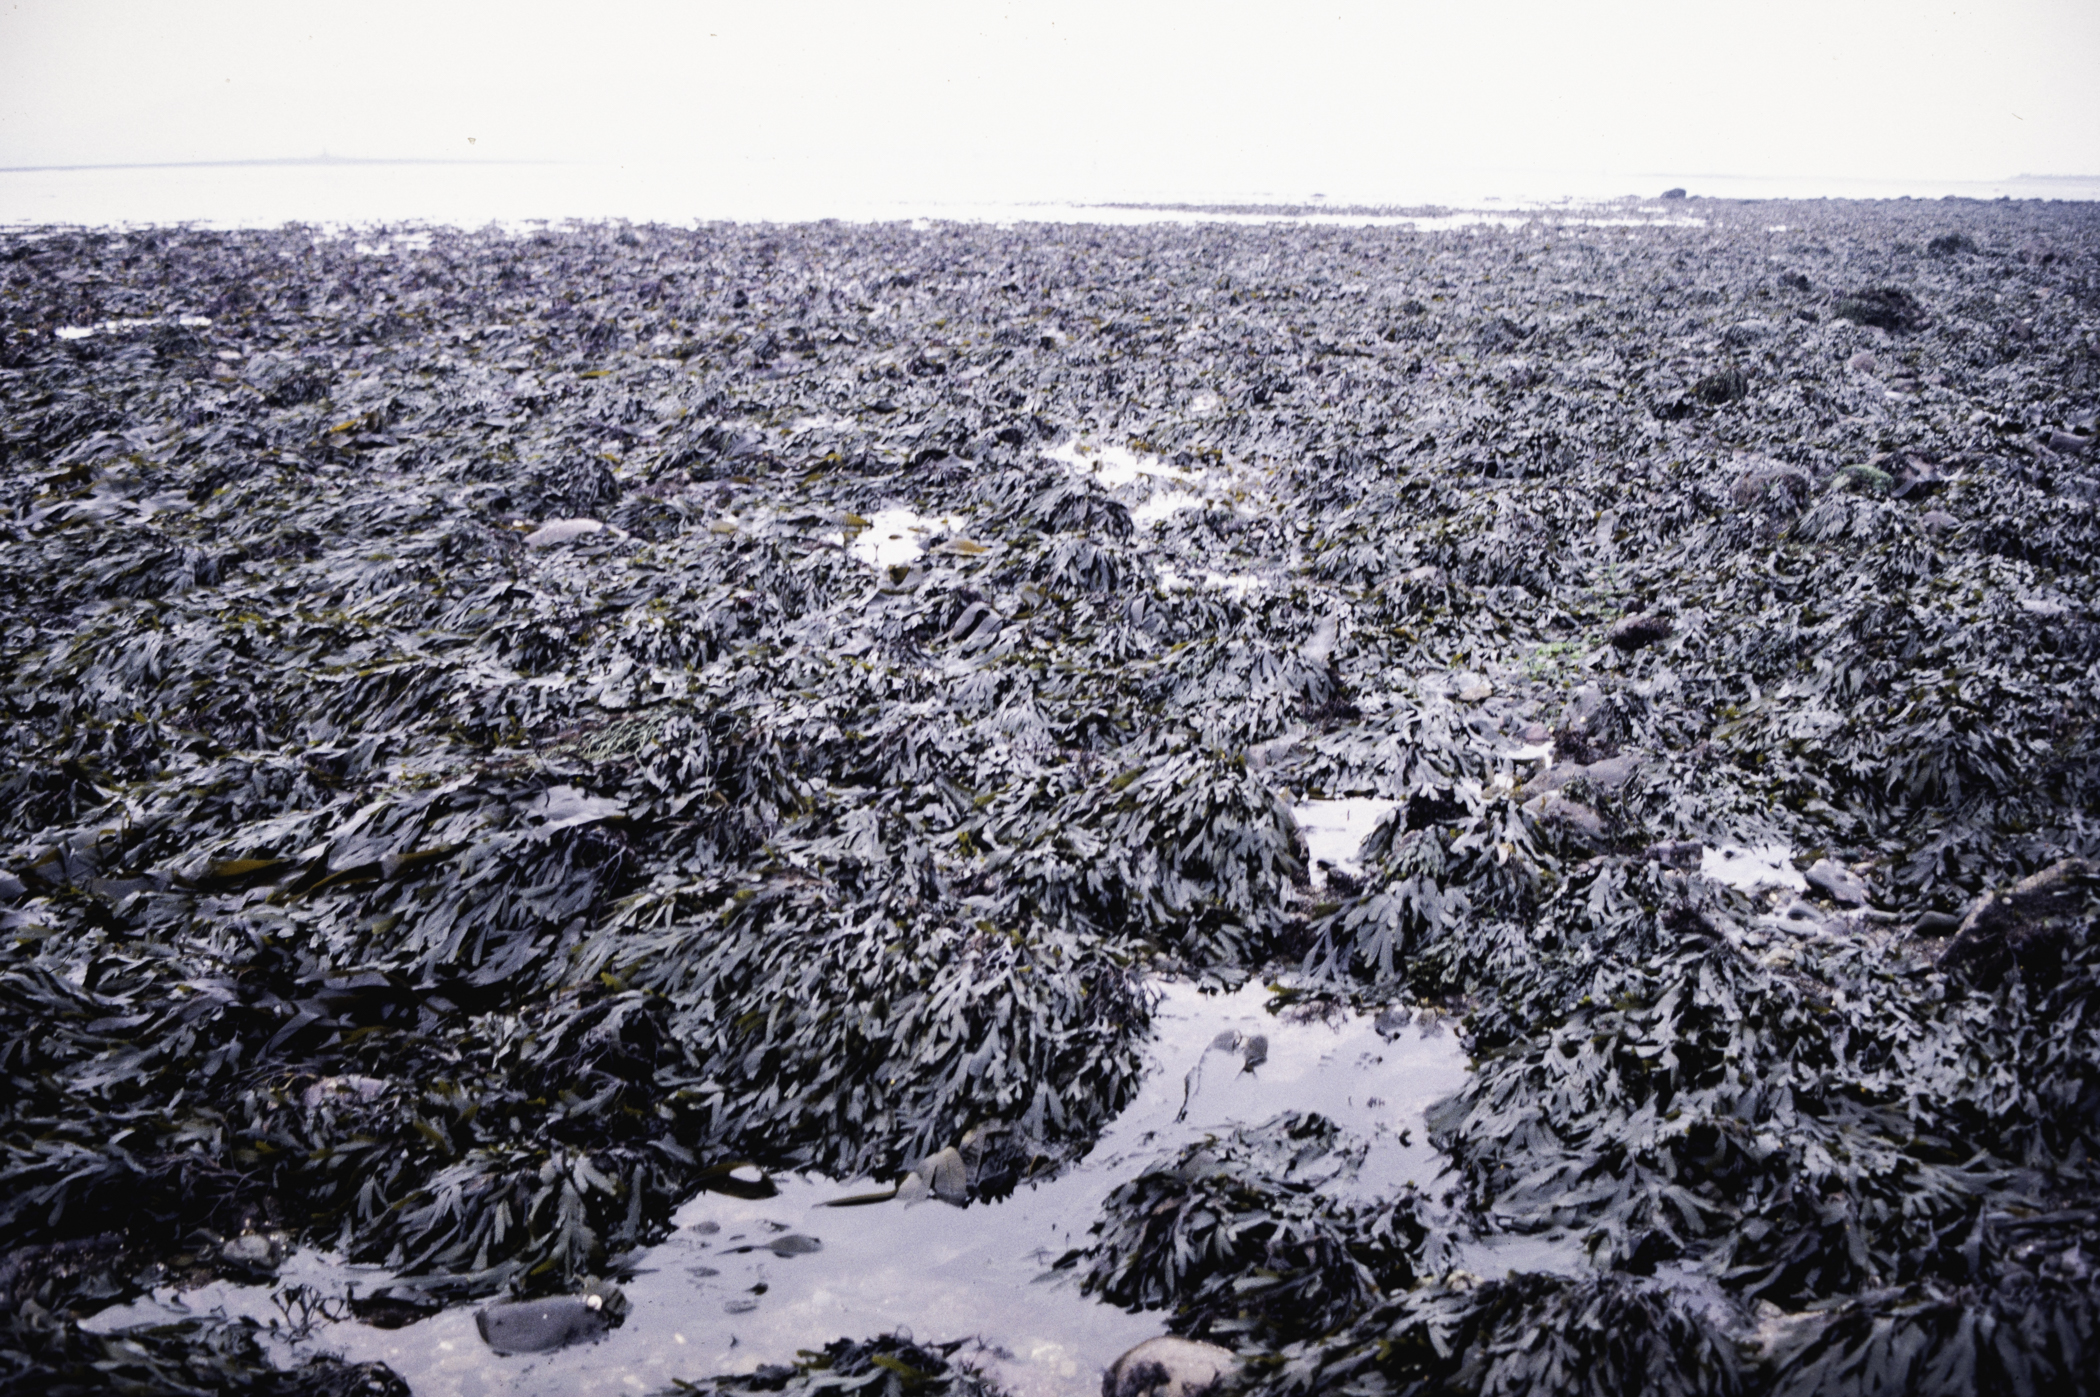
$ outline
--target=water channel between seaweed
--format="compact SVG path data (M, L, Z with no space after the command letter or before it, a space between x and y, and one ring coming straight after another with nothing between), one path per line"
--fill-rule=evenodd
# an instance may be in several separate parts
M1347 1189L1366 1196L1431 1185L1444 1163L1425 1138L1424 1109L1462 1086L1468 1066L1455 1032L1435 1020L1377 1029L1371 1016L1348 1012L1303 1018L1267 1012L1270 990L1253 982L1236 992L1205 994L1189 983L1161 983L1148 1069L1138 1096L1077 1166L1001 1201L958 1207L938 1201L829 1208L828 1201L880 1189L877 1181L777 1176L778 1195L753 1201L705 1192L680 1208L673 1235L651 1251L624 1289L632 1308L623 1326L600 1341L551 1354L496 1357L477 1336L473 1306L458 1306L406 1328L385 1331L354 1322L321 1323L281 1359L324 1351L391 1364L420 1397L656 1391L683 1380L786 1362L833 1339L905 1330L921 1341L968 1340L957 1356L980 1367L1018 1397L1097 1392L1102 1369L1126 1348L1163 1331L1163 1314L1131 1314L1083 1295L1051 1262L1085 1240L1108 1192L1172 1151L1236 1125L1257 1124L1287 1110L1321 1113L1369 1141L1368 1157ZM214 1310L283 1323L274 1295L294 1284L339 1297L351 1283L369 1293L388 1275L304 1250L290 1258L274 1284L170 1292L99 1315L89 1327L108 1330ZM1267 1057L1250 1068L1233 1034L1266 1037ZM822 1244L803 1254L778 1255L770 1244L794 1235Z

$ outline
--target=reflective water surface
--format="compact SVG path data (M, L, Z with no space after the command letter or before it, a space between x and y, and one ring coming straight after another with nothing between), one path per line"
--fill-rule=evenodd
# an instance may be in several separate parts
M1362 1171L1336 1189L1358 1197L1388 1193L1409 1182L1428 1189L1443 1168L1422 1127L1425 1108L1462 1086L1468 1066L1454 1031L1432 1014L1380 1035L1369 1016L1337 1010L1309 1015L1267 1012L1271 991L1259 984L1208 996L1187 983L1160 985L1150 1068L1137 1098L1076 1167L996 1203L896 1202L832 1208L832 1199L886 1190L895 1180L778 1176L778 1196L755 1201L702 1193L679 1210L675 1235L651 1251L624 1288L632 1309L624 1325L601 1342L546 1355L494 1356L479 1337L469 1305L395 1331L324 1320L301 1342L278 1341L286 1360L319 1350L392 1364L422 1397L656 1391L672 1382L782 1362L836 1338L907 1329L920 1341L967 1340L963 1355L1021 1397L1096 1393L1104 1367L1128 1347L1165 1330L1160 1314L1129 1314L1084 1296L1051 1263L1085 1240L1108 1193L1156 1160L1206 1136L1293 1110L1323 1113L1371 1142ZM299 1283L326 1297L378 1287L387 1275L307 1251L292 1256L275 1286L214 1285L179 1295L170 1291L99 1315L90 1326L103 1331L216 1309L283 1324L276 1293ZM1249 1068L1246 1054L1221 1042L1264 1035L1268 1056Z

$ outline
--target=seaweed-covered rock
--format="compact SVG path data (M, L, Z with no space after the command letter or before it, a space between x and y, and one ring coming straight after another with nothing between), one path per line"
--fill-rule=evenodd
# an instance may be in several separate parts
M1908 331L1920 328L1926 322L1924 309L1910 292L1901 288L1881 286L1868 288L1839 297L1833 305L1833 315L1863 325L1891 331Z
M1243 1333L1289 1337L1329 1329L1391 1289L1404 1288L1437 1264L1422 1201L1410 1191L1377 1206L1341 1204L1322 1190L1337 1178L1352 1174L1363 1152L1322 1116L1289 1113L1161 1161L1109 1196L1092 1243L1059 1259L1059 1267L1080 1269L1081 1288L1129 1308L1170 1308L1175 1330L1200 1335Z
M2090 861L2068 858L2022 880L2009 890L1989 896L1967 914L1950 945L1940 954L1939 966L1986 987L1994 986L2016 967L2028 978L2048 986L2061 976L2064 954L2071 940L2090 936L2100 909L2100 882Z

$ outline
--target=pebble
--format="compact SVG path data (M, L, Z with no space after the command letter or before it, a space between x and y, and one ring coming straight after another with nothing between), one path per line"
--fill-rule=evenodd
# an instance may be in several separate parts
M1236 1354L1217 1345L1168 1336L1145 1341L1118 1357L1103 1376L1102 1397L1194 1397L1214 1390L1238 1375L1240 1364Z
M1869 374L1874 373L1878 365L1877 357L1870 350L1861 350L1851 356L1847 362L1847 366L1854 371Z
M1935 509L1926 512L1920 516L1920 523L1937 534L1959 526L1959 521L1956 517L1942 510Z

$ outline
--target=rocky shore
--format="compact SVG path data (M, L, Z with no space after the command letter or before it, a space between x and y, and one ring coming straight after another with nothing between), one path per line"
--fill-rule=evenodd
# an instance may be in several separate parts
M1229 1385L1266 1393L2093 1391L2100 1322L2100 873L2100 215L2091 204L1735 204L1692 199L1490 227L870 225L0 232L0 1385L23 1391L399 1392L397 1374L322 1358L286 1369L253 1331L207 1319L115 1336L80 1322L155 1285L274 1274L297 1247L388 1267L388 1289L340 1300L373 1323L412 1323L447 1306L608 1294L695 1193L756 1188L782 1170L912 1180L939 1205L987 1206L1074 1162L1137 1091L1155 977L1276 984L1278 1010L1452 1015L1474 1070L1425 1125L1453 1168L1451 1198L1336 1196L1351 1131L1314 1113L1280 1117L1135 1172L1065 1271L1222 1359ZM696 1382L726 1391L982 1391L932 1321L911 1337L810 1333L806 1364ZM1581 1267L1481 1280L1453 1260L1467 1238L1573 1238ZM1387 811L1352 858L1317 855L1306 811L1348 797Z

